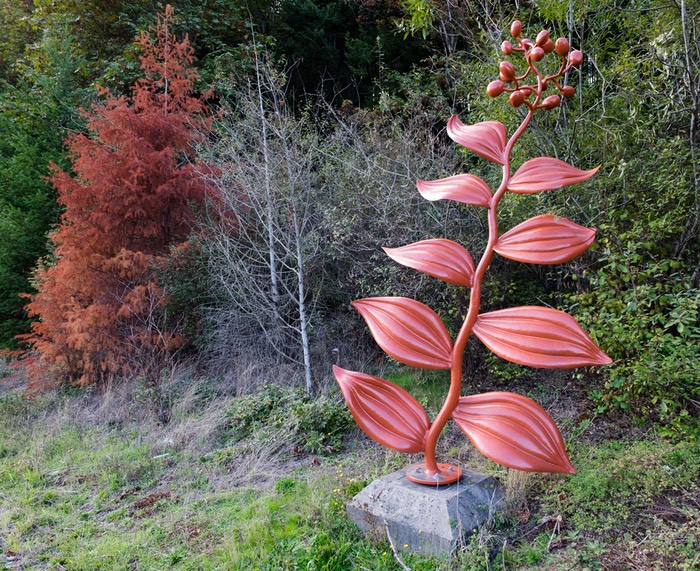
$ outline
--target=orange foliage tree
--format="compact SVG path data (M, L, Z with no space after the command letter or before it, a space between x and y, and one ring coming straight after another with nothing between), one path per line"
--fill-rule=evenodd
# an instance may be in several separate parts
M155 279L154 267L166 258L172 247L184 247L191 227L191 206L202 201L207 191L206 181L194 164L194 145L210 125L204 95L197 95L193 51L186 36L179 42L171 32L173 10L168 5L155 26L135 40L140 49L142 76L134 85L130 96L117 96L103 89L102 102L87 112L89 135L73 134L67 141L74 176L54 166L51 180L58 192L60 204L65 208L60 225L50 237L55 247L55 264L38 268L36 277L38 293L30 298L28 314L36 319L27 339L39 355L38 362L50 366L53 378L86 385L116 374L150 371L182 341L176 326L168 322L163 310L164 292Z

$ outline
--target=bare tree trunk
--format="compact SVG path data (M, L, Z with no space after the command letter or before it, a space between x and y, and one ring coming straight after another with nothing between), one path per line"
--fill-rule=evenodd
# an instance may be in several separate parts
M294 250L296 264L297 288L297 302L299 317L299 332L302 348L306 391L309 396L314 396L315 388L312 374L311 355L308 331L308 314L306 304L305 281L305 260L303 254L302 234L304 230L297 214L297 207L307 208L308 195L309 189L300 189L297 193L296 182L297 177L307 166L296 161L289 143L292 139L280 114L276 112L276 117L279 121L278 128L278 136L283 145L287 170L288 192L291 202L289 208L291 212L291 221L294 234ZM297 169L296 176L293 168Z
M253 43L256 75L258 103L261 131L261 141L264 162L263 167L267 213L266 225L270 280L270 292L274 314L275 326L281 328L283 321L279 312L280 300L280 294L278 270L278 265L275 248L274 217L274 201L271 186L270 164L267 127L262 89L262 77L257 49Z
M299 320L300 332L303 354L305 382L307 392L310 396L314 396L315 392L315 385L312 375L311 356L308 332L308 317L305 299L305 268L302 250L301 233L296 212L293 213L293 225L295 236L295 241L297 264Z
M318 194L318 175L315 168L318 151L314 130L304 119L295 119L284 107L284 73L273 69L264 52L253 46L252 53L255 74L245 91L239 93L238 106L230 120L221 125L224 134L213 150L222 168L216 179L225 208L220 221L212 220L214 230L206 232L212 274L220 284L224 301L212 314L218 337L236 349L227 353L230 360L239 357L265 363L265 357L272 355L279 359L275 364L292 363L302 367L307 392L312 395L314 391L310 324L314 309L309 300L307 263L316 246L312 215ZM237 224L230 225L231 213ZM215 353L225 356L226 350Z

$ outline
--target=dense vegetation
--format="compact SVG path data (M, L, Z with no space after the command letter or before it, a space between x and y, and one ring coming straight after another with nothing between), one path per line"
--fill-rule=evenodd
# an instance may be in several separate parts
M275 441L284 427L300 454L337 452L349 425L327 396L331 363L392 371L397 363L383 361L349 302L363 296L406 295L426 302L453 330L465 313L467 300L448 284L440 285L392 262L380 249L448 235L477 254L486 243L484 214L454 203L429 204L416 192L415 181L471 171L491 183L499 174L449 141L444 126L453 112L466 124L497 118L512 132L521 111L485 95L486 84L497 78L501 44L512 19L519 18L530 35L546 27L584 52L584 64L565 78L577 95L555 110L537 115L512 160L516 165L536 155L554 156L586 169L602 164L599 174L572 193L554 191L531 197L508 196L499 210L504 230L537 213L560 213L599 232L587 255L560 266L531 266L495 259L484 285L484 311L517 305L551 305L570 312L614 361L608 368L544 374L490 357L476 341L468 347L465 384L509 390L515 382L537 397L576 387L576 415L564 429L575 434L603 418L616 436L646 422L657 433L651 443L622 444L621 459L648 454L651 463L697 472L688 458L700 426L700 11L699 1L620 0L458 3L435 0L255 0L184 0L171 9L159 2L140 0L0 0L3 42L0 48L0 343L14 364L6 376L34 396L79 384L98 402L100 392L121 385L164 426L178 416L177 399L167 390L173 372L184 363L211 380L212 396L238 397L275 384L304 386L306 396L268 391L231 405L225 412L233 428L198 455L224 467L230 442ZM81 464L57 452L43 456L43 468L20 462L37 486L19 492L15 463L0 466L11 478L1 497L44 507L54 522L56 498L41 499L46 482L54 457ZM575 454L592 469L563 493L581 502L613 449L585 441ZM124 452L147 467L132 482L109 484L116 495L167 476L140 447ZM313 549L298 538L308 532L330 553L343 548L320 536L320 526L287 538L298 562L273 562L269 566L320 565L303 558ZM0 462L25 454L7 440L18 426L7 420L0 438ZM26 537L44 524L22 520L0 508L0 526L27 526ZM92 435L79 430L49 446L79 448ZM286 502L301 480L291 479L270 502ZM671 493L646 481L628 486L643 486L654 500ZM52 550L54 568L95 568L92 562L71 566ZM662 454L658 436L679 447L677 458ZM31 416L22 406L8 399L3 410ZM226 510L238 509L241 498L221 498ZM79 491L91 503L98 485ZM675 474L684 493L697 488ZM304 514L330 525L328 513ZM557 503L543 488L537 502ZM311 408L319 426L303 425ZM574 529L586 538L589 522ZM630 499L630 515L642 509ZM105 452L113 444L105 431Z
M464 312L464 299L390 263L378 248L446 234L457 236L474 252L483 246L483 222L472 210L423 204L413 182L468 170L487 178L494 175L447 143L443 128L450 113L457 112L466 123L494 117L513 127L519 119L515 110L484 97L484 86L496 75L499 44L509 19L519 15L530 31L546 25L588 54L582 69L566 77L578 93L566 106L540 117L515 160L547 153L587 168L602 163L602 172L573 198L556 192L537 197L536 211L561 211L599 230L596 247L584 260L552 268L518 267L500 260L491 277L485 300L490 307L541 302L567 306L615 362L590 390L601 411L620 408L662 422L668 432L686 432L697 416L700 399L698 297L700 245L698 134L700 87L696 4L536 3L516 15L507 4L485 10L426 2L284 2L278 10L268 3L184 2L164 22L156 5L144 2L7 2L2 3L7 39L0 54L2 154L0 269L1 340L8 349L29 342L34 387L53 382L97 382L122 373L147 375L152 385L174 354L199 356L207 366L234 377L252 363L279 364L303 371L309 393L327 375L330 358L350 359L369 344L347 302L363 295L411 294L439 308L446 321ZM524 219L526 203L510 196L503 221ZM472 370L484 367L480 350L474 347ZM204 119L208 107L217 120Z

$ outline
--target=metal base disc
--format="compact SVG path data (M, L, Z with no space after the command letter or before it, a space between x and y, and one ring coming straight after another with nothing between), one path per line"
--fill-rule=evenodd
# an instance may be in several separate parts
M426 469L425 464L418 464L410 466L406 473L406 477L411 481L419 484L435 486L445 485L453 483L459 480L462 475L462 470L456 466L450 464L438 463L439 473L429 473Z

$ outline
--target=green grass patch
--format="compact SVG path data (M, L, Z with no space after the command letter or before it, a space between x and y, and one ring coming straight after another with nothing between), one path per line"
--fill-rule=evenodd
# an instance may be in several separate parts
M219 429L211 431L210 446L195 450L173 443L163 455L156 425L139 427L84 424L47 402L21 403L12 397L0 397L0 570L197 570L355 570L398 571L402 568L384 539L367 540L345 517L345 503L381 470L388 472L406 465L404 455L387 455L382 468L370 450L338 451L319 462L297 452L282 455L277 478L263 485L238 482L233 474L263 446L280 446L263 440L275 418L294 418L293 406L312 406L311 413L328 406L281 393L272 400L239 398L221 416ZM583 430L573 431L570 453L579 472L574 476L526 474L494 469L511 494L510 506L450 559L402 554L403 563L415 571L485 571L489 570L642 568L656 570L697 568L700 543L700 506L697 501L700 475L700 451L694 442L672 442L656 438L624 442L582 443ZM443 392L442 377L399 374L391 377L428 403ZM305 429L285 421L271 431L292 447ZM203 411L193 411L191 420L200 419Z
M639 568L663 571L669 569L689 570L698 568L700 548L700 447L695 441L671 443L657 438L625 442L607 442L597 445L579 445L574 447L572 459L578 473L571 477L537 477L538 488L531 493L531 501L539 503L540 522L512 530L515 546L506 552L506 561L516 568L536 568L537 563L548 569L578 569Z
M450 381L450 376L449 371L418 370L414 369L402 368L388 375L387 379L407 390L426 410L431 417L434 417L439 411L443 405L449 389Z

